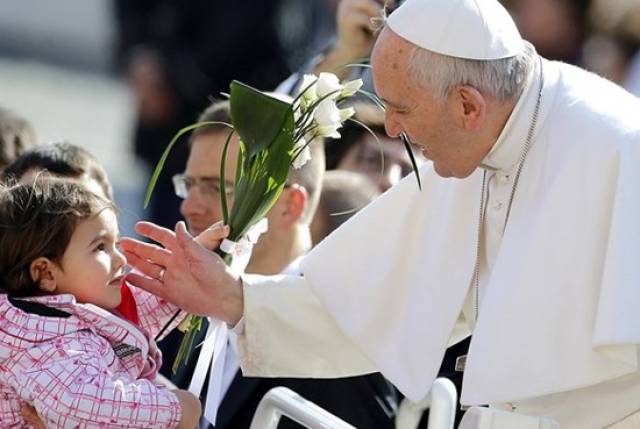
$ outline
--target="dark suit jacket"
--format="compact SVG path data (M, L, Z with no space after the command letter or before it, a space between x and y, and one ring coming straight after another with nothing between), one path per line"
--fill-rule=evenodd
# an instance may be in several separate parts
M393 421L397 399L392 386L379 374L339 379L301 379L279 378L273 379L244 377L238 372L220 407L216 429L248 428L257 405L267 391L274 387L285 386L356 427L361 428L393 428ZM288 419L283 418L278 428L301 428L298 424Z
M362 376L338 379L251 378L242 376L239 370L224 398L219 410L216 429L237 429L248 428L260 400L269 389L279 386L285 386L356 427L360 429L374 428L378 429L393 428L398 398L395 388L379 373ZM158 345L163 352L163 366L160 372L181 388L187 388L191 378L200 349L196 347L192 352L187 365L181 365L176 374L172 374L171 367L183 334L174 331ZM283 417L278 428L301 428L297 424ZM194 346L202 342L206 330L206 322L194 341ZM201 399L204 407L205 400L204 393ZM202 391L206 392L206 384Z

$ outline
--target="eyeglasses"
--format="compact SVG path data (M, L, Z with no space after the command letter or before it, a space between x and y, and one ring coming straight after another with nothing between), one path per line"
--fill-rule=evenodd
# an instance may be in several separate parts
M201 195L212 198L217 198L222 194L220 179L203 177L205 178L196 178L187 176L183 174L177 174L172 177L175 195L183 199L187 198L188 194L193 186L196 186ZM233 195L233 185L227 181L225 184L225 193L228 197Z

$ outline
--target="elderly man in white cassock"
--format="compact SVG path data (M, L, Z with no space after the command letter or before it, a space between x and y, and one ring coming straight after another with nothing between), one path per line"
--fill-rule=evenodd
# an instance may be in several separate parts
M375 46L372 58L375 87L386 106L386 128L392 137L404 132L432 162L420 169L421 190L413 177L407 177L317 246L302 263L303 276L241 276L229 272L217 256L196 244L180 223L175 233L144 223L138 231L165 244L166 250L127 239L122 244L147 276L131 275L128 280L192 312L224 320L240 332L241 362L244 375L269 376L342 377L381 370L407 397L418 400L428 392L447 346L474 333L465 366L461 403L469 405L489 405L488 413L509 415L502 427L525 427L511 417L533 416L553 419L564 428L638 427L640 420L640 311L640 169L640 102L614 84L578 68L540 58L529 43L522 40L509 15L496 0L408 0L389 16Z

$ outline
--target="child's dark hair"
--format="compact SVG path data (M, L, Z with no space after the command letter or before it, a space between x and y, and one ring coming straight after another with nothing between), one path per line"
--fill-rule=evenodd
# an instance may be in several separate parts
M46 257L59 264L70 241L78 222L91 218L107 208L116 209L113 203L95 194L76 181L62 178L56 178L49 175L40 175L27 183L4 184L0 189L0 291L16 297L32 296L40 294L39 282L32 280L30 273L30 263L39 257Z
M66 142L57 142L40 146L24 153L8 165L4 173L7 178L12 177L19 181L26 173L34 170L39 171L45 170L53 175L61 177L79 178L85 175L95 180L109 199L113 200L113 191L104 169L92 154L79 146Z

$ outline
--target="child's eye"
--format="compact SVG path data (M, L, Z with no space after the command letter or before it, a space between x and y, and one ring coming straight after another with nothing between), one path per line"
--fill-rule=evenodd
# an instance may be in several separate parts
M104 251L106 250L106 246L105 243L101 243L96 246L95 251Z

